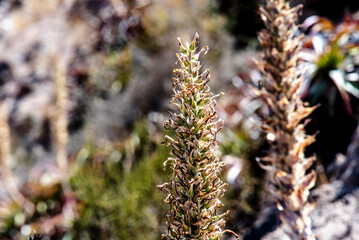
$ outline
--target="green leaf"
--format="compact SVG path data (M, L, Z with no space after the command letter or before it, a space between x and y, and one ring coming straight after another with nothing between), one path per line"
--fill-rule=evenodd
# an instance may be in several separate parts
M351 109L349 96L346 90L345 83L344 72L341 70L331 70L329 73L330 78L331 78L337 87L337 88L340 93L344 103L346 109L350 114L352 113L352 109Z

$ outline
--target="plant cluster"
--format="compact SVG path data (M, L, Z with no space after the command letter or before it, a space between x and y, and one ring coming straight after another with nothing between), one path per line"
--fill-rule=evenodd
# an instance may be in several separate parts
M347 14L341 23L335 24L326 18L317 16L312 16L306 19L302 26L303 30L309 32L305 41L306 57L312 64L313 68L313 76L306 83L304 95L310 95L313 103L318 103L321 94L324 94L326 99L330 104L332 109L336 98L335 90L339 92L346 110L349 114L353 113L350 96L354 96L355 98L359 98L359 91L358 87L359 77L359 60L358 56L359 48L358 44L359 22L359 18L353 15Z
M302 56L306 60L306 64L309 70L305 80L302 85L303 90L302 97L312 105L321 105L311 116L312 120L306 127L307 131L311 133L318 132L315 143L309 147L308 152L315 153L317 157L318 173L318 177L319 183L327 183L329 179L335 179L338 171L337 158L338 154L345 154L352 139L352 137L358 124L357 120L359 111L359 47L358 43L359 23L359 19L358 14L354 15L346 14L343 20L335 24L325 17L313 16L306 19L302 25L302 29L306 34Z

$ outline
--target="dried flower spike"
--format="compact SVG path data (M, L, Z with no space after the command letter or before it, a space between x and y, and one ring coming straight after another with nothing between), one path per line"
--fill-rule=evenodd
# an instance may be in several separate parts
M170 209L165 215L168 226L168 233L162 237L166 239L200 239L205 240L220 239L225 223L224 217L227 213L217 215L217 209L223 205L218 198L226 191L227 185L220 180L219 176L224 163L219 161L215 153L217 147L216 138L220 123L217 119L214 97L207 84L210 80L209 69L200 74L201 65L199 59L200 53L209 51L207 46L198 51L199 37L197 33L192 43L184 46L179 39L179 53L177 54L179 69L174 70L173 86L174 96L170 102L179 108L179 114L170 112L169 121L165 122L165 128L173 131L176 139L166 136L167 141L172 150L171 156L164 164L171 163L171 181L158 187L161 191L166 190L169 194L164 203L170 204Z
M306 172L315 159L314 157L306 158L304 154L305 148L315 140L315 136L306 136L304 128L306 122L304 120L316 107L308 108L307 104L302 102L300 95L300 86L303 80L304 68L300 62L299 55L303 38L296 25L297 13L301 6L292 8L283 0L268 0L266 6L260 8L260 14L266 28L259 33L258 37L263 47L261 59L257 64L264 77L263 87L257 92L267 104L269 113L263 120L263 128L270 146L269 154L259 160L259 164L271 174L270 191L276 199L281 219L284 224L285 230L291 240L302 240L315 239L311 229L311 223L310 214L315 204L309 200L309 190L315 185L316 175L314 170Z
M66 85L66 62L63 60L59 60L57 66L55 79L56 97L56 109L53 116L53 125L54 137L56 145L56 161L60 171L63 177L65 177L67 173L68 169L68 165L67 154L66 146L68 142L68 137L67 124L68 126L67 118L67 114L66 107L68 100L68 93Z

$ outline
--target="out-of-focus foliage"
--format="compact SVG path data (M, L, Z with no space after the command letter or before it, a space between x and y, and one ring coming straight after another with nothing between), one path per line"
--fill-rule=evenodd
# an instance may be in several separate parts
M31 159L46 158L53 149L50 137L50 116L53 102L54 86L53 80L57 60L65 61L67 70L67 80L70 101L68 105L69 129L72 133L80 131L89 122L86 115L91 109L91 103L96 99L108 98L116 94L126 86L134 70L132 52L128 49L128 44L140 27L140 15L137 4L131 7L127 4L113 6L113 2L107 0L83 1L73 0L46 2L35 0L27 1L1 1L0 5L1 11L0 17L1 21L0 30L1 41L0 48L1 53L0 64L1 87L0 92L1 99L5 99L10 110L14 145L17 146L15 154L19 159L26 159L31 163ZM82 144L78 142L77 146Z
M255 113L261 109L263 104L261 100L256 97L253 91L253 85L252 81L258 81L259 74L254 65L252 52L243 53L243 63L241 66L241 71L231 79L231 83L228 88L224 96L220 98L217 104L219 115L225 122L224 128L218 136L219 148L222 156L222 160L226 163L224 176L230 187L224 197L224 205L230 209L230 217L227 223L229 229L234 229L239 234L244 234L257 218L260 212L261 197L263 186L263 170L260 169L254 158L261 144L260 137L260 120Z
M211 8L215 8L211 0L199 0L195 2L172 0L165 1L158 0L154 0L143 13L141 18L144 29L143 44L146 44L146 48L151 51L168 46L170 42L169 36L183 36L185 41L189 41L194 33L197 31L205 41L207 40L216 42L224 37L223 26L225 22L224 16L212 11ZM213 47L211 51L216 50L220 47L212 43ZM217 42L222 46L224 44Z
M314 49L312 55L315 68L313 79L307 83L312 85L307 93L303 93L310 95L313 104L317 103L320 94L327 94L328 101L331 105L336 101L333 86L328 80L332 80L337 90L340 94L344 103L344 108L352 115L352 111L349 94L359 99L359 91L358 87L359 77L359 60L358 56L359 48L359 19L356 19L350 15L347 15L341 24L335 25L326 18L315 16L309 17L303 24L303 29L309 31L309 35L306 44L307 48ZM308 89L308 86L303 87Z
M137 122L133 131L129 137L120 142L114 143L107 143L101 148L92 144L85 144L74 157L74 164L71 168L71 177L70 181L71 195L66 195L69 189L65 190L56 182L45 186L36 182L28 183L24 192L37 207L37 211L32 216L24 213L22 209L13 202L2 202L0 222L0 233L3 239L26 239L33 229L44 234L45 239L90 239L158 239L164 225L163 218L164 210L161 203L163 198L159 192L155 190L155 186L163 181L166 175L162 168L164 160L168 154L168 149L161 143L163 135L146 120ZM66 209L68 205L72 205L72 217L66 219ZM49 176L43 175L42 181L46 181Z
M162 181L166 174L162 168L163 160L167 157L168 149L160 143L162 136L161 132L149 133L149 122L143 120L136 124L132 133L126 140L104 148L86 145L80 150L76 157L76 162L70 182L77 200L79 218L75 221L69 234L76 239L159 239L161 230L162 218L164 211L162 207L162 197L159 192L155 190L154 186Z
M312 76L308 77L306 82L303 87L303 96L311 105L320 104L320 106L312 115L312 120L307 127L308 131L312 133L319 131L316 142L309 148L311 152L317 152L319 163L330 168L326 169L330 176L332 171L336 169L329 166L332 162L338 152L345 153L347 147L357 125L359 97L359 60L358 56L359 48L358 42L359 26L358 16L347 14L341 23L335 24L323 17L313 16L305 20L303 24L303 28L307 33L307 39L305 44L306 50L302 57L311 62Z
M16 203L10 200L1 202L0 213L1 211L0 224L0 233L1 239L16 239L23 240L27 239L27 236L31 234L34 228L38 231L51 233L52 239L57 239L61 237L66 228L66 222L62 213L64 207L72 202L72 198L68 198L63 194L63 190L60 184L50 176L44 173L39 181L29 182L26 184L22 190L31 202L35 203L36 209L34 214L29 214L23 211L22 207L17 205ZM37 171L41 171L40 166L37 166Z

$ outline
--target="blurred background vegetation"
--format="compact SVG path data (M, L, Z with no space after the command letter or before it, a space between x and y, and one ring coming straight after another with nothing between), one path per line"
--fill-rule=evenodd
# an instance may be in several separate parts
M162 126L167 117L178 37L185 41L191 40L196 31L200 34L202 46L208 45L210 49L203 62L212 72L211 88L215 93L226 92L217 102L218 115L224 120L224 128L218 137L220 158L227 163L222 179L230 184L230 188L223 198L224 210L231 210L226 226L246 239L258 239L277 224L266 220L266 216L274 214L270 199L264 198L265 176L254 160L265 149L259 129L260 121L255 113L266 110L252 92L252 86L262 81L253 61L260 51L256 35L262 26L256 10L263 0L76 0L0 0L0 99L9 111L8 123L11 133L11 153L7 163L1 166L2 177L7 169L15 176L12 180L21 193L36 207L34 212L26 212L6 191L8 182L3 179L0 184L0 239L26 239L34 230L44 235L44 239L158 239L166 230L163 215L166 209L162 201L166 197L155 188L167 180L168 169L164 171L162 165L170 150L162 143L167 133ZM309 133L318 132L316 143L311 146L307 153L317 155L318 186L342 177L340 167L358 123L359 73L359 1L346 1L304 0L291 3L305 5L300 19L305 37L303 59L309 67L303 88L303 98L312 105L320 104L307 127ZM64 63L68 98L66 104L67 129L69 136L66 149L68 168L64 176L56 162L57 143L55 130L56 114L56 73L59 63Z

